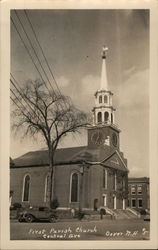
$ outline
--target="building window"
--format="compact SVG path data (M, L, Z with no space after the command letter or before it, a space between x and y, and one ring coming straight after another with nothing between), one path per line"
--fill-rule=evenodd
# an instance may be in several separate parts
M104 121L107 122L108 122L109 117L109 113L107 112L105 112L104 115Z
M140 195L142 194L142 186L141 185L137 187L137 194Z
M113 175L113 190L115 190L116 192L117 188L117 177L115 172Z
M107 170L104 169L103 172L103 188L107 189Z
M104 95L104 103L107 103L108 100L107 95Z
M27 175L24 177L23 188L23 201L29 201L30 186L30 177L31 176Z
M138 199L138 208L142 208L142 199Z
M122 186L123 190L125 190L126 184L125 178L122 178Z
M131 201L132 203L132 207L135 208L136 206L136 199L132 199Z
M132 195L136 194L136 190L135 186L131 186L131 193Z
M115 172L115 190L117 190L117 176Z
M45 184L44 197L44 202L47 202L49 199L48 194L49 196L49 175L47 175L45 179Z
M100 112L98 112L98 123L102 122L102 113Z
M71 202L78 202L78 185L79 181L78 178L78 174L77 173L73 173L71 176Z
M99 103L102 103L102 96L99 96Z

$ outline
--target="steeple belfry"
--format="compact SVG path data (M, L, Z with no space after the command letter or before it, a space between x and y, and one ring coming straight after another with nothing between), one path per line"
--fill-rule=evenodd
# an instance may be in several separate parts
M103 48L102 55L102 66L101 79L101 83L100 90L108 90L108 84L107 77L106 62L106 54L108 50L108 48L104 46Z

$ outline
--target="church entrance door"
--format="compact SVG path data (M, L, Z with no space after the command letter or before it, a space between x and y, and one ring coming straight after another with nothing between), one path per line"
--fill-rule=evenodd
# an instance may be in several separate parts
M94 211L97 211L98 205L98 199L96 199L98 198L94 199Z

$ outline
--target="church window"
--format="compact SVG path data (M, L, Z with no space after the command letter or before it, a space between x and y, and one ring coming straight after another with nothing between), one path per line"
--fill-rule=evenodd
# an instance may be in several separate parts
M113 172L112 181L112 185L114 191L115 189L115 174Z
M122 186L123 190L125 190L126 184L124 177L122 180Z
M104 121L107 122L108 122L109 114L110 113L106 112L104 114Z
M29 201L30 186L30 177L31 176L27 175L24 177L23 188L23 201Z
M102 103L102 96L100 94L99 99L99 103Z
M108 99L107 100L107 95L104 95L104 103L107 103Z
M116 192L117 188L117 178L116 173L113 173L113 190L115 190Z
M49 197L48 198L49 191L48 193L49 187L49 175L47 175L45 179L45 184L44 197L44 202L47 202Z
M97 117L98 115L98 123L102 122L102 113L100 112L99 111Z
M113 114L111 112L111 123L113 123Z
M114 189L116 192L117 188L117 176L115 172L114 181Z
M103 172L103 188L107 189L107 170L104 169Z
M78 202L78 185L79 181L78 178L78 174L77 173L73 173L71 176L71 202Z

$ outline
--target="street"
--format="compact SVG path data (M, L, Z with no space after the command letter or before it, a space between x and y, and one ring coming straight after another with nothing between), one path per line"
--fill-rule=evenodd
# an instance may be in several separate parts
M149 240L149 222L146 222L140 219L135 220L110 220L88 221L62 221L55 223L48 223L44 222L36 223L20 223L17 221L11 221L10 234L11 240Z

